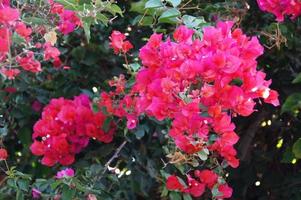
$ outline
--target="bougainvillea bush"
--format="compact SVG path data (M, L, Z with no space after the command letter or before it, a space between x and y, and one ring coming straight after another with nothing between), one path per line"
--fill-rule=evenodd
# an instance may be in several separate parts
M89 199L185 199L299 199L301 195L299 188L301 179L297 161L301 157L300 124L300 61L298 57L300 46L300 28L301 2L292 0L225 1L167 0L114 1L90 0L0 1L0 170L0 199Z

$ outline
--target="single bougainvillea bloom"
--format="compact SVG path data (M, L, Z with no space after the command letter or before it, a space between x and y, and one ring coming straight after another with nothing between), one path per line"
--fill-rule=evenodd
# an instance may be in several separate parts
M47 61L51 59L54 60L58 60L60 55L60 51L55 47L53 47L50 43L46 43L44 46L44 60Z
M41 191L37 190L39 189L33 188L32 191L32 195L33 199L39 199L41 196Z
M58 179L67 178L73 177L75 173L73 169L71 168L67 168L65 169L57 172L57 173L55 177Z
M14 87L8 87L4 88L4 91L9 93L13 93L17 92L17 89Z
M29 71L35 73L42 72L41 63L34 58L34 52L30 51L28 51L26 55L27 56L21 57L22 56L17 56L16 60L18 63L24 70Z
M6 160L8 156L7 150L3 148L0 148L0 162L2 160Z
M170 175L167 179L166 186L168 190L174 190L183 191L184 189L184 187L180 182L177 176L173 175L171 177Z
M63 10L63 12L61 13L59 13L60 18L59 27L59 31L66 35L74 31L76 27L80 26L81 24L81 22L79 18L76 14L76 12L69 10Z
M20 74L20 70L18 69L8 69L3 67L0 69L0 73L1 73L7 77L7 79L11 80L16 79L14 78Z
M31 106L34 111L36 112L40 112L41 108L42 110L43 105L37 100L35 100L32 104Z
M8 6L3 6L5 7L0 7L0 24L3 24L7 25L11 24L19 19L20 14L18 9L15 9Z
M133 46L130 42L125 40L126 38L125 34L122 33L118 31L114 30L111 35L110 38L110 44L111 48L113 48L115 54L122 53L127 53L131 48L132 50Z
M30 36L32 33L32 29L28 27L22 22L18 22L16 26L15 27L15 31L22 37L26 40L28 41L30 40Z

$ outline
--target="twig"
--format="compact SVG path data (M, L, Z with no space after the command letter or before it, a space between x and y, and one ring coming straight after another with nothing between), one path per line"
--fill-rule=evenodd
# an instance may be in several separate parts
M189 1L184 4L184 5L179 8L182 9L190 3L193 1L191 0L189 0Z
M117 149L113 156L109 159L109 161L105 164L104 169L100 175L100 176L95 179L97 180L101 179L106 172L111 163L117 158L118 158L120 152L124 147L127 143L127 141L124 141Z

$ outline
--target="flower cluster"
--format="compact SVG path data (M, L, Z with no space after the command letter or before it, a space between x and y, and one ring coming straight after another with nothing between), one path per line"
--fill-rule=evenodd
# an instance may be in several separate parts
M231 118L238 116L248 116L255 111L256 103L262 100L275 106L279 105L277 92L269 88L271 81L265 79L265 73L257 70L257 59L263 52L263 48L256 37L246 37L240 28L232 30L233 22L219 22L216 27L207 27L203 29L203 39L193 39L194 31L184 26L180 26L173 34L174 41L170 38L163 42L163 34L153 34L145 46L141 48L139 56L143 65L136 75L136 82L128 94L124 95L124 82L119 79L112 84L117 90L112 93L101 93L101 104L107 107L107 110L117 116L127 117L127 128L135 128L137 123L137 116L144 114L160 121L167 119L172 121L169 136L173 139L176 146L188 155L197 155L201 152L206 152L214 159L234 168L239 167L239 161L236 156L237 152L234 147L240 137L234 132L235 126ZM200 182L188 176L189 185L197 184L199 189L181 186L177 190L190 193L194 196L200 196L206 185L203 179L199 177ZM228 198L231 194L229 187L221 183L218 189L224 193L219 198ZM121 45L117 50L122 49Z
M59 15L59 19L60 18L58 27L60 32L66 35L72 32L78 27L82 24L79 18L76 13L76 12L69 10L65 9L64 6L58 3L56 3L52 0L48 0L51 6L51 10L49 11L53 14L55 14Z
M132 93L126 94L125 87L126 81L124 75L121 75L117 78L116 76L114 79L109 81L110 86L115 88L115 91L106 92L102 92L100 96L101 97L99 101L99 107L104 108L108 114L121 118L125 117L127 120L127 127L128 129L132 129L136 128L138 121L138 113L136 110L136 99L132 97Z
M232 195L232 188L231 188L224 182L225 181L217 178L219 178L217 174L210 170L195 170L194 173L194 179L192 176L188 175L187 176L188 187L181 179L174 175L169 176L167 179L166 185L167 189L172 190L178 191L190 194L194 197L200 197L205 191L206 187L210 190L217 190L218 192L215 196L215 198L219 199L230 198Z
M293 19L301 15L301 2L298 0L257 0L259 6L261 10L272 13L276 16L276 20L280 22L284 21L285 15L289 16Z
M73 163L75 158L75 154L79 153L83 148L87 146L90 138L96 139L102 142L107 143L112 142L114 131L113 123L111 128L107 133L102 129L106 116L101 112L93 113L88 96L84 95L81 95L74 98L74 100L70 100L62 98L56 99L52 99L50 103L43 109L42 118L34 126L33 138L34 142L30 148L34 155L43 156L42 163L47 166L52 166L58 163L65 165L69 165Z
M0 73L8 79L13 79L20 74L19 68L34 73L42 72L41 61L49 61L57 68L62 67L63 64L60 58L60 51L54 46L56 42L56 34L54 31L47 33L44 31L38 31L38 29L44 29L43 25L36 27L32 25L31 27L27 26L20 18L22 14L19 9L10 7L9 1L3 1L0 5L0 62L1 64ZM81 20L77 17L75 12L65 9L62 5L49 1L51 6L50 11L52 14L59 15L60 19L58 23L58 30L64 34L67 34L73 31L76 27L81 25ZM32 37L40 37L38 38L45 41L42 45L40 42L34 43L37 39L33 42ZM17 43L13 41L13 37L18 37L22 38L23 42L19 42ZM36 59L41 53L43 56L43 60ZM52 35L51 39L48 35ZM14 47L14 51L10 50ZM65 66L64 69L69 68ZM35 34L36 31L39 34Z
M266 81L264 73L256 70L257 64L256 60L263 52L263 48L259 43L256 37L249 38L243 34L240 29L231 30L233 22L219 22L216 27L205 27L202 40L192 38L194 32L181 25L174 33L175 43L169 39L165 42L162 41L162 35L154 34L147 43L140 51L140 57L144 66L138 73L134 90L140 94L136 104L138 109L159 120L173 119L172 128L169 135L174 139L177 146L186 153L196 153L206 146L212 150L218 152L233 167L238 167L238 161L235 157L236 152L233 146L239 138L234 132L235 126L231 121L232 117L239 115L248 116L255 111L254 107L256 104L255 99L261 98L266 102L278 106L277 91L269 89L270 81ZM209 132L216 132L217 138L212 145L208 143Z

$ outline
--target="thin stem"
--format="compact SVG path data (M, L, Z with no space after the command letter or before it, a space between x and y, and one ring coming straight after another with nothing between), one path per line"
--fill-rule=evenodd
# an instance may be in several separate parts
M8 161L4 160L5 165L7 169L7 171L9 171L9 167L7 162Z
M104 166L104 168L102 172L99 177L96 177L96 180L100 180L106 172L111 163L117 158L118 158L120 152L124 147L127 143L127 141L124 141L116 150L116 152L114 154Z
M10 42L11 44L10 37L8 36L12 35L10 33L10 29L7 29L7 37L10 39L7 40L8 46L8 51L9 49L8 53L9 65L10 69L12 66L12 60L11 49Z
M126 65L126 66L128 70L129 64L126 53L123 53Z
M191 0L189 0L189 1L185 3L182 7L179 8L182 9L190 3L193 1Z
M197 6L193 6L195 7L185 7L178 9L181 10L190 10L199 9L199 7Z
M140 20L139 19L138 25L141 25L141 23L143 19L147 13L148 9L146 9L143 15Z

